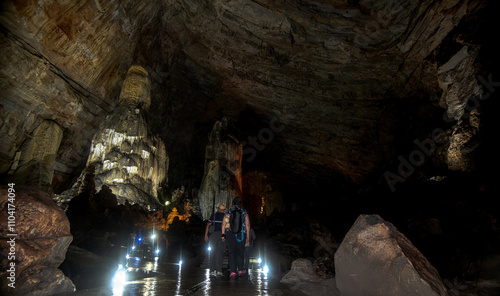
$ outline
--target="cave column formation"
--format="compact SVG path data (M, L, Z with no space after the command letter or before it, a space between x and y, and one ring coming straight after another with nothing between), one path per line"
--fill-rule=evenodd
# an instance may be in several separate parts
M230 134L231 123L226 117L220 121L216 122L209 137L209 141L206 147L204 174L198 195L201 212L203 218L208 219L212 214L220 203L224 203L228 207L232 206L232 201L235 196L241 196L242 192L242 171L241 167L242 151L242 147L237 139Z
M57 123L47 120L43 120L26 139L20 148L16 153L9 174L9 182L39 187L48 192L52 191L53 166L63 135L63 130Z
M145 114L150 106L150 82L147 71L139 66L133 66L129 69L121 91L118 106L106 119L93 138L89 155L86 166L95 168L95 188L98 192L103 185L107 185L117 197L118 204L139 204L145 208L152 209L159 206L158 192L167 181L167 174L169 161L164 144L160 137L151 133ZM85 173L85 169L72 189L60 196L59 202L64 203L77 194Z

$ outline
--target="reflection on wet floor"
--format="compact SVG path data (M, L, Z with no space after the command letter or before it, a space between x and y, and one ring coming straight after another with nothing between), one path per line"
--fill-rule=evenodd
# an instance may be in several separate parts
M230 279L227 269L222 277L211 277L208 269L196 267L190 267L177 263L139 262L129 262L128 266L121 266L116 272L110 286L97 288L64 295L83 296L126 295L149 296L163 295L187 296L191 295L202 296L219 295L217 296L232 295L263 295L276 296L293 295L298 296L303 294L289 290L287 286L280 284L279 279L265 272L261 269L250 269L248 273L236 279Z

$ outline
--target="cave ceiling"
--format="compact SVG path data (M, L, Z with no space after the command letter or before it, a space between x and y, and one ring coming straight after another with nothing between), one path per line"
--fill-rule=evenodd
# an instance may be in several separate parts
M277 177L295 176L297 180L327 180L338 177L357 182L373 176L381 177L384 170L397 159L398 153L411 152L413 139L428 137L434 127L443 125L442 115L445 111L452 118L461 118L466 100L482 91L476 77L490 72L489 51L492 41L485 37L493 15L487 1L462 0L430 1L405 0L287 1L200 0L112 1L108 0L62 1L3 1L1 18L1 77L3 118L10 123L2 149L2 173L6 172L16 150L41 118L55 121L64 128L64 136L56 161L55 187L62 191L84 166L92 137L101 121L117 106L119 91L130 65L141 65L149 72L151 83L150 123L165 141L170 159L169 180L172 186L189 185L196 187L202 175L204 151L213 123L225 116L233 121L237 138L246 145L242 149L254 149L256 155L244 153L243 170L261 170ZM437 165L446 165L447 158L435 154ZM251 144L251 138L258 139L258 144Z

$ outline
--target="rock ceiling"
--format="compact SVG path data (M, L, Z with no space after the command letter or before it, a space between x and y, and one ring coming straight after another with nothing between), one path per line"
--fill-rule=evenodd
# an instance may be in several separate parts
M0 73L2 129L0 173L6 173L20 145L44 118L63 126L64 134L55 165L55 190L64 190L84 166L90 147L90 141L101 120L117 106L120 89L130 65L140 65L150 72L151 94L150 123L165 141L170 159L169 181L174 187L182 185L198 186L203 172L204 149L214 123L225 115L233 121L237 136L249 153L244 168L299 176L311 182L342 176L360 183L371 176L381 177L384 171L397 161L398 154L412 152L414 139L428 138L435 127L444 127L443 113L456 120L462 116L468 99L484 92L476 77L491 74L490 56L492 41L488 39L493 13L487 1L469 0L424 1L406 0L285 1L199 0L114 1L110 0L61 1L4 1L2 5L0 42L2 51ZM456 170L470 170L469 154L463 147L470 142L479 127L469 122L449 136L449 140L432 158L437 166L447 165Z

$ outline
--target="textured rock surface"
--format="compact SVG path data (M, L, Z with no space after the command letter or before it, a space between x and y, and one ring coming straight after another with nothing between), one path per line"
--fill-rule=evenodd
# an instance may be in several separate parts
M279 157L261 158L301 172L333 170L357 179L374 170L384 160L384 151L390 151L395 131L393 123L399 119L386 112L388 105L399 102L392 100L418 95L423 90L433 99L454 114L459 114L470 95L479 93L476 78L470 65L477 53L473 45L453 53L452 59L445 60L438 76L436 69L442 61L431 60L447 36L474 5L464 1L386 1L332 2L318 1L308 4L297 1L276 1L271 3L262 1L214 1L207 3L200 1L175 1L166 13L171 21L167 23L168 28L184 47L183 51L191 59L202 65L207 65L223 78L221 94L216 99L227 107L226 111L236 117L244 110L252 109L263 121L254 128L254 133L266 126L266 119L287 113L292 120L271 145L280 146ZM446 85L440 83L447 74ZM382 133L386 128L389 135Z
M37 265L25 271L19 278L19 287L18 295L33 296L55 295L61 293L75 292L75 286L70 278L69 278L59 269L52 267Z
M291 269L279 282L290 285L292 290L297 290L307 295L316 295L320 296L324 295L339 296L340 294L336 287L335 278L325 279L321 278L315 271L311 262L308 259L300 258L292 262Z
M208 219L216 209L215 209L220 203L224 203L228 208L232 206L232 200L237 196L241 197L242 189L242 174L241 167L242 149L240 144L231 134L231 124L226 117L220 121L216 122L209 137L209 143L207 144L205 158L205 172L198 195L201 212L204 219Z
M55 204L47 193L35 187L21 186L15 186L16 196L14 204L16 206L15 219L16 246L15 256L16 268L16 281L17 287L15 292L21 295L49 295L57 293L74 291L74 285L57 267L64 261L67 249L72 240L69 222L64 212ZM2 186L0 192L0 206L2 210L0 217L3 221L7 221L7 187ZM2 266L7 266L8 248L2 248ZM8 237L8 229L6 226L1 228L0 236L2 240L7 241ZM5 278L5 269L2 269L2 289L6 289ZM10 293L11 291L2 290Z
M139 204L146 208L153 208L159 206L158 193L162 185L166 184L166 179L169 160L166 154L165 146L160 138L152 133L145 116L150 103L150 83L147 72L139 66L132 66L127 75L120 96L120 102L111 115L107 117L93 138L87 165L95 167L94 174L95 190L100 191L104 184L117 196L118 204L123 204L127 201L131 204ZM59 199L63 202L77 194L85 174L84 170L78 181L69 192L65 192Z
M453 176L455 171L480 172L468 193L459 192L452 197L461 200L460 195L477 196L478 191L487 195L498 187L493 172L499 166L496 148L498 101L492 94L498 86L499 56L495 36L498 27L497 1L469 0L410 0L310 1L288 0L265 1L183 0L121 1L107 0L75 2L67 0L21 1L5 0L0 6L0 180L4 178L16 160L16 153L44 120L55 122L64 131L54 165L53 190L58 193L70 188L84 168L89 157L92 140L107 116L117 109L124 80L131 65L139 65L148 71L151 81L151 104L146 119L160 136L170 156L167 197L177 188L185 188L183 198L195 199L204 174L207 137L216 121L226 116L235 123L236 139L257 151L255 159L242 161L243 173L257 171L265 175L274 192L281 192L286 212L328 202L336 205L340 200L353 200L353 209L366 205L352 198L375 187L388 190L382 172L398 166L398 155L406 156L415 149L414 140L428 138L436 126L446 130L445 139L405 183L411 186L412 182ZM481 95L480 106L466 100L473 95ZM447 122L444 113L459 121ZM148 108L147 100L134 102ZM376 198L368 202L382 207ZM315 194L325 188L330 194ZM461 184L453 184L451 189L461 188ZM138 161L143 154L131 156ZM411 199L422 201L415 193Z
M107 286L112 280L113 273L116 269L118 264L117 260L114 260L108 257L100 256L85 249L80 248L72 244L68 249L67 258L61 266L61 270L62 270L71 277L74 282L76 287L80 290L86 289L98 286Z
M226 115L234 120L243 137L256 136L274 117L287 119L287 124L247 167L280 175L270 167L281 167L283 173L293 173L304 181L325 181L340 175L359 182L394 161L399 153L406 153L415 138L426 137L436 125L441 126L443 112L456 119L462 115L468 98L486 91L477 80L478 74L487 75L492 68L489 64L490 43L488 33L479 34L480 29L489 29L487 2L475 0L445 1L311 1L209 1L158 0L149 2L133 1L89 1L75 4L70 1L19 2L3 1L0 19L3 28L0 38L2 49L1 68L2 126L0 130L3 139L0 163L1 172L7 172L20 146L41 120L50 118L64 129L62 143L56 159L54 187L66 189L84 166L91 140L101 120L115 108L126 71L134 63L142 65L152 77L151 119L169 150L175 152L175 188L185 185L197 187L203 173L192 168L203 164L204 139L214 122ZM435 157L439 165L446 164L452 171L468 171L474 169L480 111L471 129L466 122L460 122L449 142L443 144L444 157Z
M497 272L500 268L500 254L494 254L484 258L484 260L480 268L479 277L477 281L477 285L480 291L486 295L495 295L500 293L500 274Z
M347 233L335 255L336 283L341 295L424 295L449 295L437 271L406 237L402 234L390 223L385 221L378 215L361 215Z
M20 149L16 154L14 162L9 173L14 175L8 178L8 182L13 182L18 185L27 185L38 186L48 192L52 192L53 167L63 135L62 130L59 125L53 122L46 120L42 122L24 142Z
M30 133L45 119L51 120L59 124L64 130L61 148L58 152L55 167L59 184L66 187L74 176L78 176L87 158L92 136L97 131L100 122L116 105L122 82L128 69L132 63L135 48L142 35L141 29L154 19L154 15L157 10L154 3L145 4L136 2L90 1L75 3L71 1L56 1L32 2L2 1L0 42L2 54L0 58L0 93L2 126L0 132L2 139L0 167L2 174L8 170L16 152Z

